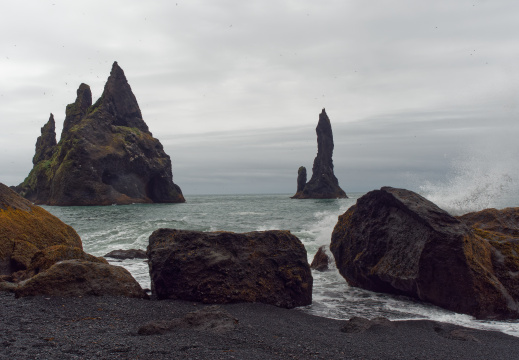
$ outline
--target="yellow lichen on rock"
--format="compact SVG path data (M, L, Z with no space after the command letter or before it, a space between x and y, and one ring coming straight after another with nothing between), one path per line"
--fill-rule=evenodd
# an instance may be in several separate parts
M34 255L39 251L55 245L62 245L77 248L82 252L82 242L75 230L42 208L34 205L4 185L0 183L0 275L10 275L14 272L28 268Z

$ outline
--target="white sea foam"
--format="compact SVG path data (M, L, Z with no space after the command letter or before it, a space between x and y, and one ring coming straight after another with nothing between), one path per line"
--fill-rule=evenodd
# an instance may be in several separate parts
M143 259L132 259L118 260L107 258L108 262L112 265L121 266L128 270L143 289L151 289L151 280L149 276L149 272L148 263Z
M425 182L420 188L420 192L427 198L442 208L456 215L488 208L501 208L519 205L519 171L518 152L509 148L488 145L468 149L453 161L445 182Z

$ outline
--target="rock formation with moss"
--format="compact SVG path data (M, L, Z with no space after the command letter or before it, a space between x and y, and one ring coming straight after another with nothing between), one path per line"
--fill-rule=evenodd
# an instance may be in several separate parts
M319 116L319 121L316 128L318 147L318 153L314 160L311 179L305 185L306 177L306 168L300 167L298 171L297 192L292 198L297 199L308 199L306 198L321 199L348 198L346 194L340 187L337 179L334 174L332 157L334 148L333 135L330 121L324 108Z
M332 234L330 249L334 256L337 268L350 285L369 290L413 297L453 311L472 315L480 319L519 319L519 208L501 210L489 209L456 218L421 196L409 190L384 187L379 190L372 191L358 199L357 203L340 216Z
M30 203L3 184L0 184L0 276L10 276L14 273L27 270L30 266L34 255L44 249L58 245L75 248L82 253L82 243L80 237L73 228L65 224L60 220L43 209Z
M0 291L13 291L17 297L39 295L64 296L106 295L144 298L148 297L137 282L128 271L121 267L111 265L103 258L91 255L83 251L81 239L74 229L42 208L31 203L0 182Z
M101 97L93 104L89 85L81 84L77 92L76 101L66 107L66 115L60 141L56 143L55 125L53 115L42 129L42 134L37 140L36 153L33 159L34 167L24 182L15 188L20 194L36 204L61 205L99 205L145 203L172 203L185 201L180 188L173 181L171 158L165 153L160 141L153 137L144 121L136 99L122 69L115 61Z

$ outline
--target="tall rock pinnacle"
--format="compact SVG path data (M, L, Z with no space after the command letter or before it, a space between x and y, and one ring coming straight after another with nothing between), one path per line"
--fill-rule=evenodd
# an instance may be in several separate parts
M313 198L319 199L340 198L347 198L346 194L340 187L337 179L334 174L332 157L334 147L331 123L324 108L319 116L319 121L316 130L317 135L318 151L313 164L311 180L305 184L303 189L301 190L302 181L301 178L302 167L299 168L297 186L298 184L297 192L292 198L298 199ZM306 168L304 174L306 179Z
M101 109L107 112L113 116L112 124L118 126L135 127L142 131L149 132L148 127L142 118L142 115L136 99L127 80L123 70L119 66L117 62L114 62L111 71L110 75L106 83L101 99Z
M37 164L41 161L49 160L51 157L56 145L57 145L55 129L55 122L53 114L51 113L48 121L41 129L41 135L37 139L35 148L35 154L33 158L33 164Z
M299 193L303 191L307 181L307 171L305 167L304 166L300 166L298 170L297 185L297 193Z
M70 130L73 126L79 124L81 120L85 115L87 111L92 104L92 94L89 86L83 83L79 87L77 91L77 96L75 102L67 105L66 110L66 117L63 126L62 133L62 137L66 135Z
M90 88L87 84L80 84L75 102L66 107L66 116L60 141L56 145L55 126L53 116L42 129L42 136L38 138L33 169L26 179L15 189L23 196L37 204L60 205L101 205L157 202L161 203L184 202L184 198L179 187L173 183L172 167L170 158L164 151L160 142L153 137L144 121L136 99L121 68L115 61L102 95L93 106Z

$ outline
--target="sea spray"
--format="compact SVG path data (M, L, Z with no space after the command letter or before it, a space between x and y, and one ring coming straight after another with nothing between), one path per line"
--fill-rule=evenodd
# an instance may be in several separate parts
M487 208L503 208L513 206L519 206L519 165L517 152L511 149L488 144L484 146L474 147L468 149L452 161L450 170L447 175L447 181L434 183L427 181L420 186L420 193L435 204L454 215L458 215Z

